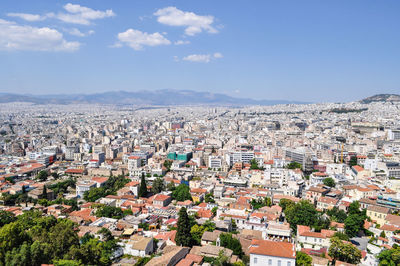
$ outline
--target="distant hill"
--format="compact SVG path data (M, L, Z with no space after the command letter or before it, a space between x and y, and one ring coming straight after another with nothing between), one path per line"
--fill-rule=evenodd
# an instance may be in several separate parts
M362 103L369 104L367 103L376 102L400 102L400 95L394 94L379 94L369 97L366 98L360 101Z
M137 91L133 92L123 91L116 91L92 94L50 95L23 95L8 93L0 93L0 103L15 102L48 103L60 104L81 103L110 104L125 105L129 104L138 105L155 105L159 106L182 105L227 105L232 106L255 105L297 104L306 104L306 102L291 101L285 100L257 100L246 98L236 98L224 94L207 92L199 92L188 90L183 90L164 89L152 91Z

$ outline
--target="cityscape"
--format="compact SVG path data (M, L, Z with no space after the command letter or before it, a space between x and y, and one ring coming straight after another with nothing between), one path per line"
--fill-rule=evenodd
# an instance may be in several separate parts
M328 86L314 89L302 87L318 77L304 77L305 83L297 82L293 71L293 86L273 89L266 83L264 89L255 85L262 82L262 77L249 83L249 89L233 87L224 89L242 78L222 71L229 67L230 45L223 49L213 40L236 24L220 11L222 4L203 4L172 1L150 1L142 6L140 1L112 6L111 1L90 1L56 4L43 0L36 7L26 1L20 6L7 0L0 5L5 11L0 14L0 57L9 66L1 66L0 83L0 265L44 265L67 266L90 265L206 266L217 265L245 266L400 265L400 98L397 72L389 80L378 74L364 77L372 85L363 90L353 80L336 91ZM112 65L126 60L116 54L114 59L93 62L86 47L95 50L105 43L89 40L114 28L101 24L110 19L118 26L126 10L140 9L136 26L114 34L118 39L104 48L110 53L129 53L138 65L131 69L132 80L126 79L123 87L106 88L109 81L118 76L120 66ZM163 50L153 53L168 54L168 74L174 67L179 74L162 81L165 56L142 58L144 53L174 45L194 50L215 45L215 51L207 54L175 55L176 51ZM398 11L400 6L389 1L376 9L377 14L387 14L397 26L400 20L392 15L391 7ZM148 87L142 85L136 71L142 64L144 68L154 68ZM149 33L137 27L146 25L171 28L177 31ZM348 9L362 7L372 12L378 4L365 0L361 5L350 3ZM255 5L283 12L279 3L254 1ZM392 56L384 63L395 64L398 48L380 49ZM95 76L96 84L87 85L90 79L79 78L80 72ZM334 9L347 6L343 1L325 1ZM304 1L305 5L324 11L324 7L313 1ZM227 83L214 90L204 84L221 84L223 78ZM28 73L19 73L36 61L38 65ZM49 68L54 68L58 88L54 86ZM239 1L232 1L232 12L240 10ZM375 18L373 14L366 12L359 19ZM315 72L320 66L303 65ZM71 75L67 82L63 82L62 75ZM93 69L84 69L87 59ZM264 20L260 19L260 29L265 29ZM191 79L192 72L199 75L199 79ZM383 87L373 89L381 79ZM253 75L243 74L243 82ZM163 84L177 89L162 89ZM101 72L104 66L110 74ZM250 50L244 55L254 56Z

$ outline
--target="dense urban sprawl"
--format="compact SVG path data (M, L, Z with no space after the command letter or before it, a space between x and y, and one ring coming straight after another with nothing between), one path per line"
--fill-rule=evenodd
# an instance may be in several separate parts
M180 265L275 265L284 266L307 265L400 265L400 141L399 102L380 102L365 104L353 102L346 104L326 104L226 107L182 106L158 107L142 107L84 104L70 105L10 103L0 105L0 202L0 265Z

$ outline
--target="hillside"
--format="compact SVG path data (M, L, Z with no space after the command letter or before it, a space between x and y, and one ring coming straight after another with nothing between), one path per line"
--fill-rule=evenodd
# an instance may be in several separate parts
M400 95L394 94L378 94L373 96L372 96L361 100L360 102L366 104L373 102L400 102Z

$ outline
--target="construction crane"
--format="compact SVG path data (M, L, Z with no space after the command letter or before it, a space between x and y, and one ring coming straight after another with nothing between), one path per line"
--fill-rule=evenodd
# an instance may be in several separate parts
M341 156L340 161L342 165L343 163L343 161L344 157L343 159L344 147L345 142L346 144L346 139L343 137L338 136L336 137L336 141L337 141L341 143Z

